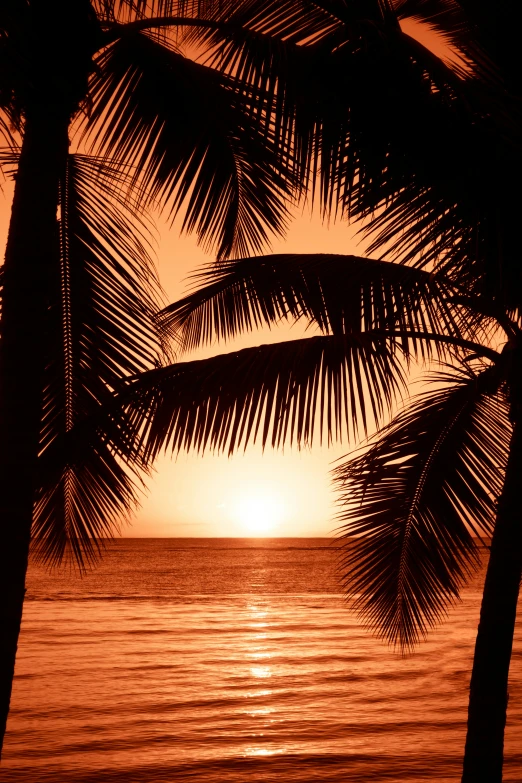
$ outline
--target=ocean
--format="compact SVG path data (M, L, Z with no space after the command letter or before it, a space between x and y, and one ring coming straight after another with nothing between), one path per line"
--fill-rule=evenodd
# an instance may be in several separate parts
M0 780L15 783L246 783L309 783L409 783L458 781L464 744L468 686L480 604L483 572L464 590L461 603L449 610L447 622L436 628L411 656L402 657L364 629L345 604L338 585L336 547L324 539L120 539L110 545L100 565L83 577L66 568L53 572L31 565L10 717ZM522 622L518 622L512 663L506 747L505 781L522 781Z

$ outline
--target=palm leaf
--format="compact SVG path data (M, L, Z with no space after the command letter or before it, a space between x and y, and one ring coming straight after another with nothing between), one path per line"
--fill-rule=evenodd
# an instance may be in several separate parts
M256 99L249 102L250 121L270 116L271 143L286 166L293 166L296 184L304 191L310 178L326 215L341 209L350 217L367 220L366 230L375 233L371 253L385 250L406 261L420 259L425 267L451 259L455 271L464 268L467 281L478 280L484 294L498 288L495 271L501 263L510 281L503 287L518 297L520 285L515 264L517 241L514 216L508 198L502 210L497 210L497 195L509 193L513 188L499 185L498 156L510 160L509 171L518 170L512 148L518 149L509 110L501 93L475 79L461 79L423 46L399 30L398 18L420 18L441 32L445 29L466 54L476 45L472 28L456 5L448 1L435 6L431 0L413 0L392 6L372 1L354 4L332 2L302 3L269 1L226 4L212 17L226 22L224 29L193 29L193 35L212 49L210 62L249 87ZM501 213L504 257L499 260L492 227ZM475 166L485 149L497 150L490 166Z
M40 458L40 491L35 508L33 545L39 556L53 563L59 562L69 549L80 565L95 556L100 536L110 534L135 501L134 484L127 468L141 462L122 420L106 432L98 421L80 438L69 434L76 428L82 430L82 422L95 418L101 406L111 399L111 393L124 378L155 366L163 351L155 326L155 315L162 298L148 251L147 227L139 219L126 195L128 187L123 174L108 162L70 155L61 183L59 224L60 228L60 246L56 266L49 278L49 311L46 325L48 349L44 381Z
M99 148L135 167L140 184L149 202L166 203L172 218L184 207L183 229L195 233L206 248L216 248L219 257L248 254L252 251L259 251L273 233L282 233L288 217L283 201L289 192L271 136L272 132L266 120L259 120L256 128L253 117L262 117L262 106L253 114L251 106L255 99L245 93L238 82L190 60L143 34L133 33L125 35L106 51L98 61L98 72L91 86L93 106L89 125L95 128L94 139Z
M128 195L128 175L109 161L71 154L62 184L60 210L62 263L64 280L62 286L68 285L71 298L75 297L71 309L73 339L87 368L95 364L102 382L111 385L125 374L134 374L155 364L162 351L155 324L156 314L163 298L151 253L152 238L149 227Z
M432 377L436 388L421 395L399 414L366 452L339 466L334 473L344 507L339 515L344 542L342 561L343 580L348 595L369 627L404 649L409 649L444 615L447 605L458 598L460 586L480 564L478 543L492 533L497 499L502 487L511 431L506 398L498 390L501 380L494 365L477 373L454 369Z
M120 24L137 19L172 16L179 17L207 17L214 11L220 10L224 4L224 0L92 0L92 4L102 21L110 21L117 19Z
M498 80L495 65L487 55L478 38L478 32L470 17L465 11L460 3L455 0L395 0L394 5L399 20L412 20L420 23L429 31L433 31L443 39L453 51L458 52L474 75L479 75L482 80Z
M498 154L504 161L500 174L497 160L485 160L480 173L473 169L471 150L490 147L494 139L485 137L478 143L477 134L471 134L467 150L464 150L464 139L456 140L451 156L455 161L455 167L445 180L428 175L423 188L406 188L390 201L389 207L367 226L366 231L375 235L368 251L372 253L382 252L385 247L389 257L405 263L415 263L431 269L435 268L483 298L496 303L498 308L512 310L518 307L522 290L518 260L518 233L516 229L516 207L509 195L512 191L512 182L518 178L519 164L514 153L506 149Z
M508 0L497 0L494 7L483 0L459 0L459 4L477 31L477 37L484 49L499 71L506 87L516 93L520 91L520 80L521 76L520 63L518 55L518 40L516 27L513 23L513 4Z
M204 269L194 277L199 286L193 293L169 306L162 312L162 323L176 334L180 343L186 348L191 349L214 339L229 339L247 330L274 323L284 317L305 318L327 333L346 334L393 329L412 334L429 332L473 339L479 330L477 317L470 307L457 306L454 301L457 294L466 302L459 289L447 283L443 276L382 261L354 256L319 254L300 255L280 254L225 262ZM404 338L403 348L406 352L417 351L430 354L430 346L415 337Z
M348 21L353 22L362 15L345 3L327 2L303 2L303 0L259 0L240 0L240 2L223 2L220 7L215 7L212 18L222 26L213 28L195 27L187 34L187 42L199 44L203 42L209 43L221 60L232 55L232 48L238 48L237 55L243 46L251 46L263 40L267 43L283 42L289 44L314 46L342 29ZM382 17L378 0L366 0L365 9L372 11L374 17ZM230 61L231 69L235 68Z
M2 116L1 109L2 108L0 105L0 138L2 137L5 142L12 147L15 145L14 137L12 130L12 122L6 112L4 112L4 116Z
M0 169L4 178L14 180L17 172L19 159L19 148L16 144L11 146L0 147Z
M314 3L320 16L294 20L295 3L238 3L236 32L198 31L214 48L212 64L236 75L266 95L267 104L272 102L281 147L292 145L296 175L304 189L309 175L325 215L342 210L348 217L365 220L365 231L373 238L369 253L383 253L408 263L415 260L431 270L439 263L456 277L464 272L466 283L492 302L502 294L510 310L520 298L516 207L510 196L520 171L519 105L487 77L488 62L472 25L457 3L407 0L394 4L396 14L377 8L377 3ZM420 19L448 37L475 66L474 78L453 73L437 56L398 28L397 18ZM321 36L313 45L307 44L305 34ZM497 240L502 235L500 250Z
M325 168L332 155L339 164L337 141L323 126L334 118L336 125L341 124L341 135L345 134L345 105L332 100L332 86L338 80L334 52L348 40L357 40L357 46L368 37L373 37L376 29L383 26L383 8L388 4L373 0L355 4L336 2L313 2L262 0L245 0L237 3L225 3L221 13L214 17L223 24L215 28L193 27L187 35L187 43L207 47L207 62L224 73L232 75L244 85L248 85L269 109L273 119L274 139L279 151L293 168L298 186L305 193L310 182L314 190L321 164Z
M229 24L226 29L194 29L191 34L198 42L205 41L213 51L209 62L255 87L274 108L280 143L284 146L292 136L294 153L300 177L304 179L310 169L313 183L317 180L323 209L330 212L341 198L353 215L376 208L380 188L396 193L419 172L404 171L404 159L411 145L419 146L420 133L429 134L425 148L433 152L438 146L430 147L432 141L440 137L431 126L446 121L455 124L455 104L462 106L464 83L443 62L415 40L400 31L399 18L423 17L441 30L445 27L460 45L473 46L471 29L456 5L449 2L440 3L438 15L427 2L398 3L395 12L391 4L368 0L358 3L325 2L303 3L266 1L238 3L232 16L226 10L222 17Z
M138 503L139 482L137 468L147 469L145 464L129 443L127 438L115 437L116 427L111 427L108 432L103 430L104 418L94 415L91 419L87 418L84 424L77 424L69 431L58 434L40 457L39 470L40 491L35 504L32 534L32 553L35 559L53 566L61 563L69 555L82 570L89 564L93 564L103 551L103 540L119 532Z
M146 459L154 459L162 449L207 448L231 452L242 444L259 439L262 444L280 445L284 443L311 444L314 436L341 437L344 429L352 439L382 420L393 404L404 383L403 371L392 340L361 335L346 335L311 338L255 347L199 361L175 364L146 373L134 381L121 397L129 423L141 438Z

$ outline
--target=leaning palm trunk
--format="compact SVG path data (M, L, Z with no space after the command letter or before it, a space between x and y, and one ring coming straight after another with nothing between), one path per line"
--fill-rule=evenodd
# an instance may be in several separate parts
M491 543L490 555L484 590L472 672L468 713L468 730L466 742L462 783L501 783L502 778L504 734L508 701L508 678L520 582L522 571L522 519L520 509L520 478L522 474L522 424L516 420L503 491L499 501L496 524Z
M0 747L4 736L9 706L17 645L21 621L32 519L40 425L44 338L47 303L45 293L57 254L59 240L56 219L59 174L68 149L67 126L69 117L58 107L38 105L28 116L17 177L5 259L0 364L1 387L0 392L0 725Z

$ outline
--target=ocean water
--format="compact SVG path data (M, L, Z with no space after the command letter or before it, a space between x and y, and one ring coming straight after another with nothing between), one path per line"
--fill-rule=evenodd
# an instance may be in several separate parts
M50 572L31 566L9 725L0 780L19 783L169 783L176 780L191 783L254 783L323 781L327 783L409 783L458 781L464 743L468 685L479 610L483 573L465 590L461 602L412 656L400 657L384 643L368 634L346 607L336 579L336 550L324 539L180 539L120 540L111 545L99 567L82 578L67 570ZM512 664L506 750L505 781L522 781L522 624L518 623Z

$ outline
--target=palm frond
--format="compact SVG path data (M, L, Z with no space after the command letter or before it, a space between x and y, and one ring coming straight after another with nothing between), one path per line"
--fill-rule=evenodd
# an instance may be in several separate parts
M63 277L62 286L68 285L71 302L71 329L81 351L86 367L96 364L102 382L111 385L125 375L148 369L157 362L162 350L155 323L156 315L164 297L157 275L152 255L152 230L128 194L128 174L109 160L71 154L62 184L60 210L62 268Z
M394 7L399 19L407 18L419 21L430 26L440 34L450 39L454 45L459 46L462 42L463 36L471 35L471 24L459 3L454 0L395 0Z
M272 103L281 146L292 146L296 176L304 189L309 177L325 215L343 211L348 218L364 220L365 232L372 237L371 251L407 262L418 261L431 270L439 263L456 275L463 271L476 292L497 300L503 287L509 308L520 295L521 285L517 255L517 223L511 196L520 168L519 107L493 79L485 78L486 59L474 27L457 3L409 0L394 6L399 18L418 18L446 35L475 65L474 75L453 73L436 55L399 29L390 15L372 18L373 3L348 4L317 4L323 11L328 6L337 22L314 46L293 38L284 26L284 9L268 16L267 33L279 19L282 37L271 40L260 23L254 24L257 4L248 5L252 19L238 11L238 30L224 39L220 31L206 32L214 47L213 65L241 76ZM496 242L500 231L503 238L500 249ZM349 24L342 13L351 15Z
M226 23L228 28L214 31L202 28L192 30L188 39L195 42L208 41L219 46L225 41L227 49L233 37L248 35L250 41L256 40L249 36L253 33L272 41L282 41L287 43L313 45L319 43L333 33L343 29L348 22L353 22L362 15L360 9L351 8L345 3L333 1L304 2L303 0L241 0L237 2L226 2L214 11L213 18L217 21ZM369 18L382 18L379 0L366 0L362 4Z
M404 384L404 374L393 341L361 335L346 335L311 338L255 347L199 361L175 364L146 373L134 381L121 397L130 425L141 438L146 459L154 459L162 449L205 448L231 452L242 444L259 439L263 445L281 446L284 442L310 444L315 436L340 437L347 431L350 439L368 431L375 421L379 424L396 399Z
M464 84L439 58L400 30L397 16L391 5L370 0L358 3L322 2L313 3L277 2L271 1L238 3L234 15L226 17L231 31L194 29L192 36L205 40L211 50L210 62L216 67L234 74L260 92L273 107L280 143L286 145L291 136L300 178L305 179L307 171L318 188L324 212L336 211L336 203L344 200L355 217L363 206L370 211L378 206L380 188L397 193L412 179L412 174L403 168L410 144L419 144L419 133L429 133L433 121L455 123L455 105L462 105ZM454 9L437 16L440 29L445 25L463 43L469 30L460 14ZM405 16L424 14L430 20L437 15L419 0L398 9Z
M511 431L507 401L499 388L503 380L493 365L476 374L469 370L450 369L431 378L436 388L419 396L395 418L367 451L335 469L334 475L344 507L339 514L343 539L342 570L346 592L366 623L381 635L404 649L410 649L445 613L447 605L458 599L460 587L479 564L479 542L492 533L497 499L502 487Z
M93 0L92 4L101 20L106 21L117 20L120 24L136 19L171 16L182 17L199 17L204 18L221 11L225 0Z
M40 491L35 504L32 534L32 554L35 559L52 566L58 565L69 555L81 570L94 563L102 553L104 540L119 532L138 504L140 483L137 468L146 469L146 465L125 438L114 438L116 428L103 429L104 417L94 415L93 419L86 419L83 424L75 424L70 431L62 431L39 458Z
M498 0L493 7L484 0L458 0L459 4L475 28L481 45L502 76L505 86L515 94L519 93L522 73L518 53L518 45L517 26L513 24L513 6L510 0Z
M97 148L135 167L136 177L148 202L167 204L167 210L173 219L183 207L183 230L194 231L206 248L215 248L219 257L247 255L262 248L273 234L283 233L288 219L284 202L290 192L283 165L274 147L270 123L263 118L264 106L252 111L253 96L245 93L238 81L196 63L141 33L124 36L106 51L98 62L99 69L91 85L93 105L90 122Z
M354 4L331 2L268 2L225 3L220 18L227 22L226 30L193 29L193 35L210 48L210 62L251 91L247 111L250 121L268 121L272 148L294 174L294 185L303 193L311 182L325 215L343 211L349 218L366 220L366 229L375 233L371 253L386 251L391 258L418 259L427 267L446 260L456 250L455 269L464 264L468 280L487 277L483 290L493 289L495 275L488 269L502 267L510 282L504 288L519 292L520 282L517 277L515 224L507 195L513 188L499 185L499 157L510 161L510 171L518 170L516 150L520 147L512 119L514 106L506 107L503 94L482 79L460 78L426 48L399 30L396 16L423 19L470 51L476 43L472 26L451 0L436 4L430 0L407 0L392 7L372 1ZM510 256L499 260L492 227L502 214L503 256ZM496 150L490 165L475 166L485 149ZM502 210L496 210L498 193L505 202Z
M13 125L12 121L6 111L2 112L2 108L0 103L0 138L11 148L15 147L16 143L13 131Z
M473 339L486 327L489 319L478 317L470 307L455 305L456 294L465 302L461 291L440 275L433 275L423 270L364 257L322 254L279 254L225 262L205 268L193 277L198 286L194 292L164 309L160 321L175 334L183 347L191 349L216 339L230 339L245 331L272 324L283 318L304 318L316 324L324 333L347 334L384 330L397 330L409 334L430 333ZM417 337L404 338L403 347L406 354L419 352L428 356L441 343L428 343Z
M294 0L254 2L248 0L236 4L232 14L228 7L220 19L227 22L227 29L192 29L189 40L209 48L208 62L214 67L241 80L262 97L272 114L276 144L286 154L290 154L299 185L305 193L310 182L314 190L317 182L321 182L321 195L325 211L331 211L333 197L325 187L332 172L340 165L344 155L338 145L346 146L347 122L347 107L345 96L338 95L338 83L347 64L338 62L340 51L348 49L352 52L371 48L383 34L383 4L373 0L355 4L335 2L298 2ZM359 68L359 77L365 72Z
M432 270L437 269L477 294L511 310L520 299L522 283L518 261L518 233L516 229L516 207L510 195L512 191L511 182L517 179L520 168L517 149L520 145L512 128L493 128L493 121L482 121L478 116L475 125L465 132L465 125L453 125L450 143L428 143L423 151L422 144L430 141L427 134L418 146L412 145L409 154L411 163L416 157L420 175L389 198L373 216L361 210L369 219L363 231L372 237L368 253L386 253L387 257L408 264L414 263ZM474 162L480 152L493 147L503 163L500 167L495 156L482 156L482 165L479 172ZM515 125L518 109L514 108L512 125ZM428 150L430 146L433 152L428 163Z
M466 63L469 70L475 75L486 81L498 82L498 75L494 64L479 41L478 31L469 16L464 10L461 4L455 0L395 0L394 7L400 21L408 19L421 23L430 32L434 32L443 39L454 52L458 54Z
M5 147L0 147L0 169L4 178L12 180L16 179L16 173L18 168L19 156L19 147L15 145L10 145Z
M41 557L53 563L60 561L68 548L81 565L95 555L98 539L103 531L108 535L134 502L133 481L125 466L131 467L140 458L122 427L103 435L103 428L94 426L80 451L78 438L68 435L84 421L92 418L126 377L154 367L162 353L162 345L155 326L155 316L162 299L148 250L147 226L139 218L126 196L128 188L123 172L105 161L70 155L61 182L59 222L60 244L56 265L49 277L49 305L47 322L41 326L47 331L40 451L40 491L35 508L34 535L35 549Z

